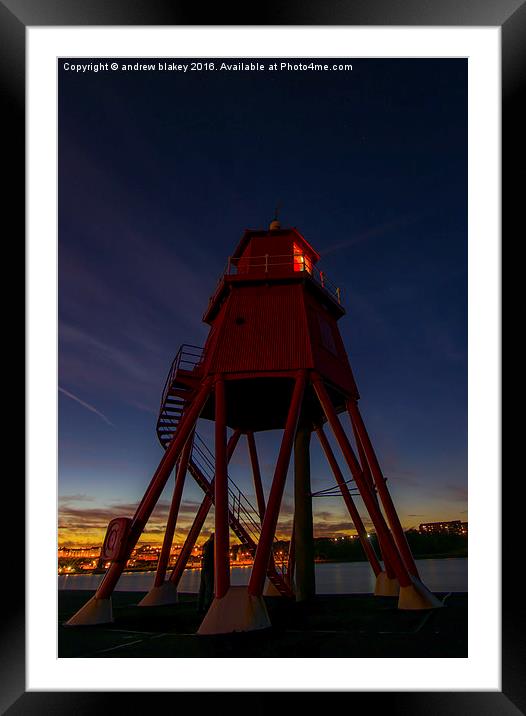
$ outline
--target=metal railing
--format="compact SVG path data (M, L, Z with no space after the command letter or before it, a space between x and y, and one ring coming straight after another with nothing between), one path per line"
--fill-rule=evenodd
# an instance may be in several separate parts
M261 530L259 514L255 507L247 498L232 478L228 476L229 510L237 521L256 545L259 541ZM215 475L215 463L213 454L199 435L195 433L191 459L210 483ZM275 537L273 543L276 544L280 541ZM282 567L282 574L287 573Z
M329 293L337 302L341 305L341 289L333 284L327 277L311 260L308 256L302 253L296 252L292 254L277 255L269 254L258 256L244 256L233 258L229 256L225 275L240 275L255 272L269 274L282 272L284 267L289 269L292 274L299 273L305 273Z
M209 307L212 303L221 289L223 278L227 276L243 275L248 274L281 275L289 273L293 275L300 273L305 274L327 292L332 299L342 305L342 293L341 288L332 283L327 277L324 271L320 270L305 254L299 253L280 255L267 254L260 256L253 256L229 257L225 268L218 281L216 288L209 301Z
M230 476L228 476L229 507L232 513L245 529L256 544L258 542L261 529L259 522L259 516L257 511ZM192 460L210 483L215 475L215 460L213 454L199 435L195 433L192 455Z
M202 359L203 355L203 348L189 344L183 344L179 349L171 365L162 393L160 411L162 412L165 406L165 401L174 381L177 371L182 370L192 371L198 366Z

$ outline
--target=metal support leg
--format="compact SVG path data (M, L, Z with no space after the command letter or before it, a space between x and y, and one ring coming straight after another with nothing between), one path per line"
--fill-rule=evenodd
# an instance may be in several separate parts
M192 451L193 443L193 435L191 435L187 441L182 454L177 470L173 495L167 522L166 529L161 552L155 576L154 587L159 587L163 585L165 578L179 510L182 496L189 459Z
M410 574L419 578L419 574L397 513L393 503L373 447L362 419L357 403L349 400L347 407L353 425L365 452L376 486L378 494L383 506L391 529L399 551Z
M294 443L294 516L295 534L296 598L296 602L307 601L314 597L316 590L315 581L313 527L312 501L310 475L310 445L311 431L310 426L306 426L300 423L296 432Z
M255 491L258 507L258 512L261 526L263 523L266 507L257 452L255 440L253 432L249 431L247 434L247 439L252 469ZM275 596L279 594L278 590L269 582L266 589L265 594L269 596ZM272 554L269 563L269 568L275 570L274 559Z
M209 511L213 503L212 497L214 486L214 481L212 481L210 494L205 496L199 508L193 523L169 579L173 584L177 587L186 567L189 558L201 531ZM240 431L235 431L230 437L227 448L227 455L229 461L240 438Z
M178 428L157 468L132 520L123 556L120 560L112 563L93 597L69 620L68 624L73 625L101 623L112 621L110 597L123 570L165 486L171 472L180 456L186 442L194 429L198 418L211 390L212 378L206 378L199 390L183 416Z
M380 510L380 508L378 497L375 490L374 483L363 447L353 422L351 420L351 423L357 447L360 464L365 478L373 496ZM387 556L385 547L378 538L378 542L386 575L389 580L395 579L394 571Z
M352 521L357 531L360 542L376 576L382 572L382 568L369 539L365 527L350 493L344 478L328 440L321 426L319 426L316 430L319 439L333 473L338 484Z
M294 579L295 563L295 524L293 519L293 523L291 537L289 548L287 567L287 572L286 577L288 585L293 590Z
M360 466L344 431L321 379L317 376L313 376L313 383L315 391L341 449L374 525L376 532L388 550L388 555L395 571L397 579L402 587L411 586L412 582L406 567L397 550L395 543L386 523L371 494L363 476Z
M169 581L173 583L175 587L177 587L186 567L189 558L201 531L213 501L209 495L205 495L197 513L191 528L187 536L173 570L170 576Z
M272 484L253 567L248 587L248 594L254 596L262 596L267 569L269 563L273 538L275 533L287 472L289 466L294 437L297 427L301 406L306 384L306 371L300 371L296 379L283 437L277 461Z
M252 469L255 490L261 525L263 522L266 507L264 495L262 486L262 482L255 440L253 432L247 432L247 439Z
M241 430L235 430L231 435L228 441L226 450L227 454L227 461L229 462L234 452L240 438L241 434Z
M226 428L226 405L224 380L220 377L215 384L215 483L214 487L215 495L215 534L214 549L215 571L215 596L219 599L225 595L230 585L229 534L228 476L227 471Z

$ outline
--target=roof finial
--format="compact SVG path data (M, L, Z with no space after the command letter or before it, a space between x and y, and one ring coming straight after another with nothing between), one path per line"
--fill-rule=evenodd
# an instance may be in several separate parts
M277 230L281 229L281 225L278 216L279 218L279 211L281 207L281 202L278 201L278 202L275 208L273 220L271 222L269 228L270 231Z

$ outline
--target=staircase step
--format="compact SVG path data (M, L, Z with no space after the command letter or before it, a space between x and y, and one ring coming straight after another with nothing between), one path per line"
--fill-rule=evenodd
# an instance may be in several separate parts
M176 390L193 391L197 385L201 378L201 376L196 376L189 374L183 374L178 371L171 385L170 390Z

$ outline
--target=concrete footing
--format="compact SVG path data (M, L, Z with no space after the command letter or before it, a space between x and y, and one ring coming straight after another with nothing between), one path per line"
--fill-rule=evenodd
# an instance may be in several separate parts
M271 623L263 597L257 597L249 595L247 586L235 586L229 588L224 597L214 599L197 632L200 635L209 635L258 630L270 627Z
M443 607L442 603L417 577L411 576L413 584L406 587L400 587L398 606L399 609L408 610L430 609Z
M112 605L111 598L103 599L98 599L94 596L64 624L68 626L85 626L108 623L113 623Z
M142 600L137 605L143 607L148 607L170 605L177 603L178 599L177 590L174 584L170 581L165 581L163 584L157 587L152 587Z
M390 596L395 597L399 595L400 587L398 580L395 578L389 578L386 572L381 571L376 578L374 594L376 596Z

